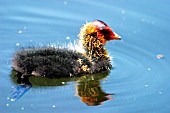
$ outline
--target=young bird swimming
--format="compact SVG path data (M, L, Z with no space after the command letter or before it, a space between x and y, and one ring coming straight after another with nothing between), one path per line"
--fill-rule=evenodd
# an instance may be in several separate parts
M31 76L39 76L53 78L67 77L76 76L80 76L86 74L98 73L99 72L110 70L112 66L110 60L110 56L109 56L107 51L104 47L107 41L114 40L120 40L120 36L113 32L111 28L105 23L104 22L99 20L96 20L91 22L87 23L81 28L79 36L79 39L82 44L84 52L79 52L75 50L72 50L68 48L61 48L57 47L57 48L52 47L34 48L36 47L29 48L25 48L18 51L14 54L12 61L12 67L18 74L21 78L23 78Z

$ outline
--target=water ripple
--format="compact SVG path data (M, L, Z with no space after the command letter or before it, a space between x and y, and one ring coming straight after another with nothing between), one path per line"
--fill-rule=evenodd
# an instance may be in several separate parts
M109 89L114 91L117 96L116 98L115 96L115 101L117 101L118 106L124 106L124 108L128 108L130 106L134 106L134 103L138 104L144 104L148 106L149 107L154 107L159 105L154 102L155 97L158 98L162 98L159 103L166 103L162 96L167 94L166 93L168 92L169 86L163 86L164 83L168 82L169 76L167 76L167 70L166 70L170 65L168 62L168 59L163 57L162 59L157 58L156 54L151 51L147 50L146 48L142 48L138 46L133 45L129 43L122 41L122 42L118 44L114 44L114 51L111 51L111 56L114 56L114 61L115 67L116 68L111 71L111 75L108 80L108 84ZM146 99L153 99L153 100L146 103L145 104ZM139 100L140 102L142 97L144 100L143 102L139 103ZM144 108L137 108L141 110L148 108L146 107ZM108 49L111 50L111 48Z

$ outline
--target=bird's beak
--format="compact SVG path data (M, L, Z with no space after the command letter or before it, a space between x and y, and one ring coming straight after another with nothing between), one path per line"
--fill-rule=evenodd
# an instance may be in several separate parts
M109 41L110 40L121 40L121 36L120 36L116 33L115 32L111 32L110 37Z
M117 33L113 33L115 34L113 38L113 40L121 40L121 35L120 37Z
M106 35L109 37L108 40L121 40L121 38L117 33L113 32L111 28L110 27L106 27L108 28L104 28L107 29L108 32L110 32Z

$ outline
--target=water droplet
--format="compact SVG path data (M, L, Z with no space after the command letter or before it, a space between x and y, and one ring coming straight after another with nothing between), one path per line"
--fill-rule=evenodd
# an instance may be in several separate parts
M15 99L11 99L11 101L15 101Z
M159 54L155 57L157 57L157 59L161 59L165 57L161 54Z
M7 108L9 105L10 104L6 104Z
M62 84L65 84L65 82L62 82Z
M68 36L65 38L68 40L71 38Z
M16 42L16 46L19 46L21 44L17 43Z
M57 106L54 105L51 107L55 108Z
M22 32L22 30L19 30L18 33L21 34Z
M147 83L145 86L146 87L148 87Z
M150 69L152 68L148 68L148 71L152 70Z

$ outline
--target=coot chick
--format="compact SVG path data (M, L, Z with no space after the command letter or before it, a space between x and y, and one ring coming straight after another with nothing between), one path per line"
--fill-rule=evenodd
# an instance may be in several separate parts
M67 48L53 47L45 47L39 48L41 47L35 48L36 47L29 48L25 48L21 49L14 54L12 61L12 67L18 74L21 78L25 78L29 76L39 76L53 78L80 76L86 74L98 73L99 72L106 71L110 70L112 66L110 60L110 56L109 56L107 51L104 47L107 41L114 40L119 40L120 36L113 32L111 28L105 23L104 22L99 20L97 20L87 23L81 28L79 36L79 41L81 42L82 48L80 47L82 50L81 52Z

